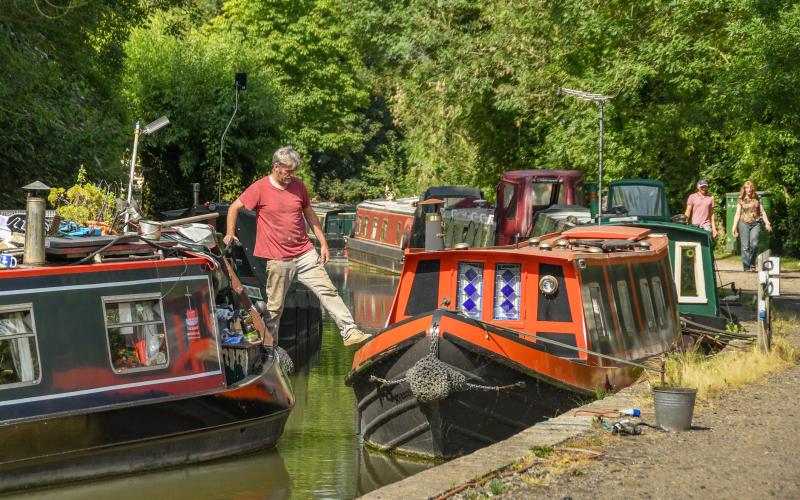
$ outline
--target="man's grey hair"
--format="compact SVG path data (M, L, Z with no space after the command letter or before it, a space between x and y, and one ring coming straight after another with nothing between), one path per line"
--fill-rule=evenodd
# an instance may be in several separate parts
M275 151L272 161L273 165L276 163L282 166L286 167L299 168L302 162L300 155L292 146L285 146Z

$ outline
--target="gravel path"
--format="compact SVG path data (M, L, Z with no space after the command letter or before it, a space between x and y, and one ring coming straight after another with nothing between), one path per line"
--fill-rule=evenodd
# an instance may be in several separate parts
M529 486L523 475L515 478L500 495L505 498L569 498L573 499L614 498L800 498L800 408L797 401L800 384L800 367L795 367L772 378L768 385L737 389L716 400L710 408L699 408L693 421L694 430L681 433L664 433L651 431L639 436L627 436L614 439L601 459L584 462L569 472L555 477L550 485L543 487Z
M558 475L535 469L481 490L466 491L464 497L499 496L503 498L555 498L559 499L630 498L680 499L687 498L721 499L736 498L800 498L800 365L772 377L763 385L732 389L721 397L696 408L692 432L666 433L650 430L639 436L609 436L609 431L597 430L608 443L603 447L605 455L599 459L582 461ZM779 309L782 313L800 315L800 271L782 272ZM755 294L758 274L740 272L739 262L727 260L717 264L723 284L732 281L748 295ZM753 308L741 307L735 312L754 332ZM800 345L800 327L789 336Z

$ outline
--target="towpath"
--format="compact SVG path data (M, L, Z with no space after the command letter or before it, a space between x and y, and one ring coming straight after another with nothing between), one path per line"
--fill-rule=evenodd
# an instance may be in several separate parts
M643 385L634 386L602 400L535 426L509 439L370 493L365 498L434 498L455 487L475 480L530 458L532 448L555 446L570 438L604 443L602 458L577 461L561 468L534 467L523 473L485 483L483 487L464 489L453 498L556 498L560 499L627 498L800 498L800 365L769 378L765 384L732 389L721 397L696 408L692 431L680 433L647 432L637 436L610 436L610 432L593 427L585 409L597 412L634 406L648 392ZM737 288L744 290L744 305L734 312L754 332L754 307L747 304L757 288L757 274L741 272L738 262L726 259L718 264L721 283L735 281ZM800 315L800 271L782 272L780 312ZM800 344L800 327L789 335L796 344ZM651 410L644 413L643 421L655 423Z

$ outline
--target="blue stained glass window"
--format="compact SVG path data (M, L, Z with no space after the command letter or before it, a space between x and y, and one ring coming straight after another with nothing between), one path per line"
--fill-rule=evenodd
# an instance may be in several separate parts
M459 278L457 295L458 299L458 308L465 314L470 317L478 319L481 317L483 290L483 265L480 263L469 263L461 262L458 266L458 274Z
M498 263L495 268L495 276L494 319L505 320L520 320L521 291L520 290L521 264L504 264Z

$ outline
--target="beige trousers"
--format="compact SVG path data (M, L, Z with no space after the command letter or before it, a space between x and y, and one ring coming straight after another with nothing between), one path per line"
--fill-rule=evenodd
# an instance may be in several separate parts
M337 325L343 338L348 338L353 329L357 328L351 313L339 295L328 274L317 251L313 249L303 254L290 260L266 260L267 278L266 286L267 298L267 313L265 319L266 327L273 336L277 335L279 323L284 307L285 299L288 289L296 276L300 282L312 290Z

